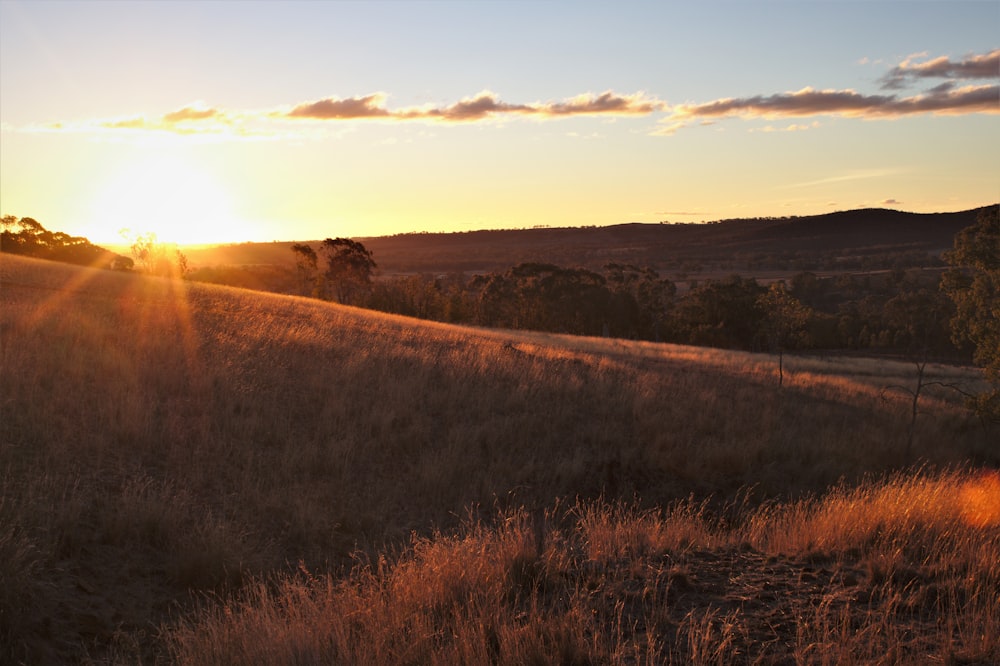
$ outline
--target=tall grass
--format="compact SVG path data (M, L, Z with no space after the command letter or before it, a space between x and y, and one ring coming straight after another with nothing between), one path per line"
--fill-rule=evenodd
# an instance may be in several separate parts
M641 510L621 504L587 503L573 505L560 521L550 514L540 540L531 515L523 511L504 511L491 529L470 520L455 534L417 538L396 560L360 563L344 578L302 572L249 586L238 598L210 605L167 631L172 656L181 664L293 663L420 664L629 663L995 663L1000 653L1000 497L993 489L985 506L969 505L969 496L1000 482L1000 476L950 472L935 475L897 476L853 488L842 487L821 498L749 510L728 527L706 515L705 506L683 501L664 511ZM846 508L849 530L828 522Z
M153 660L163 646L153 637L176 603L189 608L192 592L227 595L302 563L319 578L349 569L356 558L376 560L410 538L452 534L469 512L484 521L525 506L533 517L551 510L557 500L625 500L639 511L656 511L689 497L721 516L738 492L748 505L807 497L843 480L848 485L901 466L909 421L903 408L877 399L878 387L906 380L907 365L857 363L848 370L803 365L780 392L768 357L660 345L452 327L300 299L52 264L0 255L0 408L2 412L0 549L11 554L0 569L15 585L0 611L7 652L27 661L122 653ZM913 452L929 468L997 460L998 451L958 403L943 395L925 401ZM550 626L549 647L562 645L569 625ZM691 617L704 630L726 619ZM639 555L661 548L654 541L632 549ZM694 520L687 537L695 543L702 527ZM948 369L972 383L978 372Z

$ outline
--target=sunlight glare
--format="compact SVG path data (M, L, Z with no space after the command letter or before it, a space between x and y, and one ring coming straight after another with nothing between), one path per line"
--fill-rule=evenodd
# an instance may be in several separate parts
M231 198L222 185L206 171L177 156L157 155L132 163L112 174L95 197L93 206L96 234L107 237L117 236L122 229L129 229L132 235L153 233L160 241L187 245L245 241L249 231L233 214Z

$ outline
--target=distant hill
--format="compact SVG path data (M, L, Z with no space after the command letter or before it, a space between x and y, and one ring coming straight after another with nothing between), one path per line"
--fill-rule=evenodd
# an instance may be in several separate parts
M371 250L383 273L420 272L488 272L502 270L521 262L534 261L597 269L612 261L653 267L662 270L679 269L688 263L726 265L796 260L803 265L842 260L847 257L896 255L915 252L937 255L951 247L956 232L974 223L981 208L956 212L923 214L886 209L864 209L801 217L733 219L701 224L635 223L598 227L552 228L441 233L410 233L381 237L359 238ZM291 242L243 244L190 250L187 255L193 265L292 264Z
M952 248L954 234L963 228L972 224L982 208L952 213L918 214L886 209L864 209L774 221L759 229L752 230L740 239L747 244L770 248L822 249L827 248L858 248L884 246L897 247L902 245L919 246L931 250L943 250Z

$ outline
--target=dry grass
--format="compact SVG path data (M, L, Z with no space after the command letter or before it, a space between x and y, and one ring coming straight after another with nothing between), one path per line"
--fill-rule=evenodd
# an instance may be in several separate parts
M299 574L249 586L238 599L214 603L168 630L171 653L179 664L297 663L414 664L683 663L717 664L752 663L995 663L1000 654L1000 494L1000 476L948 471L944 474L903 476L834 491L821 499L749 510L728 528L707 517L703 506L682 502L663 512L631 509L621 504L586 503L546 515L542 531L524 510L501 514L491 529L471 520L456 535L419 538L392 563L360 564L345 578ZM839 530L828 521L846 507L858 524Z
M787 522L816 504L805 498L840 482L843 496L865 478L903 467L908 421L904 407L876 399L881 385L907 382L907 364L786 359L786 387L778 391L773 361L767 357L658 345L464 328L420 322L313 301L51 264L0 256L0 416L2 423L0 514L0 658L36 662L96 659L151 660L179 640L173 633L157 639L159 624L193 606L192 592L216 594L225 604L267 611L262 597L291 584L314 595L316 585L384 585L409 563L452 560L452 569L480 573L458 592L425 591L465 601L470 589L488 588L487 604L516 588L508 571L544 591L580 561L616 567L698 547L719 549L750 524L759 506ZM509 644L513 658L627 660L626 654L671 655L678 641L652 630L643 646L606 636L634 634L632 609L604 599L596 619L514 606L501 634L482 633L484 645ZM944 395L926 400L913 451L928 469L997 463L997 448L956 402ZM694 611L684 628L688 649L711 656L709 635L737 635L731 610ZM416 660L473 661L429 639ZM630 525L631 541L602 543L597 537L600 524ZM755 532L738 537L763 553L780 549ZM683 580L683 563L674 563L654 578ZM199 635L208 616L188 615L189 636ZM313 575L272 579L302 562ZM559 499L574 504L573 519L556 517ZM347 573L357 557L368 563L368 577ZM976 371L941 369L975 383ZM398 551L412 533L419 535L409 550ZM657 533L666 511L674 522Z

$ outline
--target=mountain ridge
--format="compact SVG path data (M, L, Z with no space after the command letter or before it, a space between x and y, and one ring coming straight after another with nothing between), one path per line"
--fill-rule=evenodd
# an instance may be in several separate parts
M951 247L955 233L974 223L979 212L996 204L967 210L941 213L912 213L893 209L869 208L793 217L737 218L704 223L626 223L604 226L482 230L459 232L409 232L388 236L354 237L365 244L384 273L421 272L492 272L524 262L542 262L599 269L609 262L630 263L669 271L685 263L728 264L740 255L801 255L806 264L822 256L830 262L840 255L919 252L937 255ZM192 265L293 264L292 241L267 243L251 243L184 249ZM319 240L306 241L318 246Z

